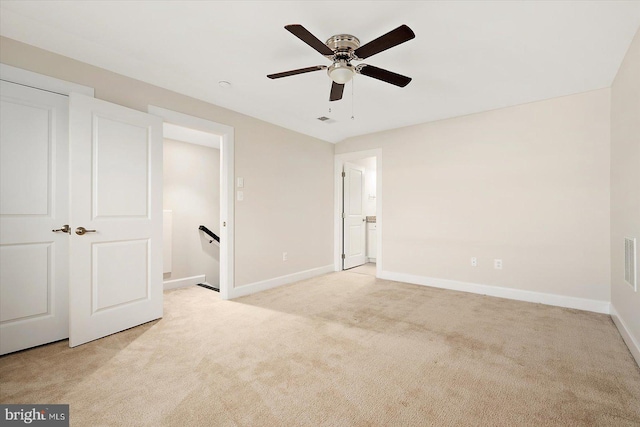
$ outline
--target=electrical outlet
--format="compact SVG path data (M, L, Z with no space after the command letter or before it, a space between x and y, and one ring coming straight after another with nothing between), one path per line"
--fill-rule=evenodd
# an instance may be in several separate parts
M478 263L477 259L476 257L472 257L471 260L471 266L476 267L477 267Z
M497 269L502 269L503 267L502 260L500 259L494 259L494 268Z
M287 252L283 252L282 255L282 259L283 261L287 261L288 260L288 256Z

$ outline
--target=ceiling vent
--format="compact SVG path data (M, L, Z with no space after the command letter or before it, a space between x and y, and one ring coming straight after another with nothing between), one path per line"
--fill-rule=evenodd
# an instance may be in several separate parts
M317 120L328 124L337 122L335 120L325 116L320 116L322 117L318 117Z
M637 282L636 249L636 238L625 238L625 281L637 291Z

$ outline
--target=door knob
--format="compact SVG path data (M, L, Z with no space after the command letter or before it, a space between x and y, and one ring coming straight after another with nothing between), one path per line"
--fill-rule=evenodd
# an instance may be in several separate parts
M70 226L67 224L66 224L60 229L53 229L52 232L62 232L71 234L70 233Z
M76 234L79 235L83 235L86 233L92 232L96 232L96 230L88 230L83 227L77 227L75 231Z

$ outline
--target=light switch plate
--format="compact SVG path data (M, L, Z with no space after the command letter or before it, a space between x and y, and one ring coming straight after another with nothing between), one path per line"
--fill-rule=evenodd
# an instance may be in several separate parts
M243 191L237 191L237 200L239 201L243 201L244 198Z
M243 188L244 186L244 179L242 177L238 177L237 180L237 187L239 188Z

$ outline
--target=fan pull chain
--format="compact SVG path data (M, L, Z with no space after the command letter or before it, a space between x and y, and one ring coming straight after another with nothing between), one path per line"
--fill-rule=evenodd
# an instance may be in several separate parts
M354 91L355 79L352 79L352 99L352 109L351 120L353 120L355 119L354 114Z

